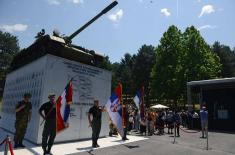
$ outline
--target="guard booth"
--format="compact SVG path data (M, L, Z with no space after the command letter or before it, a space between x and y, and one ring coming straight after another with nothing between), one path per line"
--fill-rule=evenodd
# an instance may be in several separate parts
M207 107L208 113L209 129L225 131L235 131L235 124L234 126L235 118L235 77L231 78L215 79L208 80L196 81L192 81L187 83L187 101L189 105L192 105L192 98L197 99L201 106L204 105Z

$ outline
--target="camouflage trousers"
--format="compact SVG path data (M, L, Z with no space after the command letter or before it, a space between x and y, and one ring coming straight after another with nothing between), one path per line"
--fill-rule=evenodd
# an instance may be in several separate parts
M110 131L109 132L109 136L116 135L118 135L117 130L114 124L112 123L110 123L109 126Z
M17 142L17 144L22 142L24 138L26 131L28 122L26 118L26 120L24 119L17 119L15 123L15 135L14 140L16 144Z

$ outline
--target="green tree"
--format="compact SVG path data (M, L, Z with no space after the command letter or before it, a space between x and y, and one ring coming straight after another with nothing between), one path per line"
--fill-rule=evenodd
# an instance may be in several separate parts
M18 41L17 37L12 35L9 33L0 31L0 96L2 96L5 80L7 72L10 66L12 60L16 53L18 53L20 48L19 49Z
M176 107L179 100L186 101L186 82L189 81L202 80L214 78L219 77L221 69L221 65L219 61L219 57L214 53L212 51L210 47L204 40L197 29L192 26L187 28L183 34L174 26L170 26L161 39L160 44L157 48L156 53L156 63L152 71L152 81L151 86L158 99L172 100Z
M184 62L184 69L186 81L189 81L204 80L218 77L220 74L221 69L221 65L219 61L219 57L214 53L212 51L210 47L205 41L198 30L193 26L186 28L185 32L183 34L183 43L185 54L183 64Z
M127 53L123 56L125 57L121 59L120 66L118 72L118 74L120 78L120 82L122 83L123 87L123 93L125 94L129 94L127 95L133 94L133 81L132 77L133 63L133 57L128 53Z
M160 44L156 49L156 57L155 64L153 68L151 73L152 79L151 86L153 94L156 95L156 96L158 100L162 100L166 99L168 100L172 100L175 106L177 105L177 101L181 95L182 91L180 87L181 85L181 79L179 79L182 69L182 61L181 63L183 52L182 48L181 33L175 25L169 27L167 31L163 34L163 36L160 40Z
M183 81L181 82L182 86L182 98L184 103L186 103L186 97L187 93L186 88L187 82L192 81L204 80L216 78L220 76L221 69L221 65L219 61L219 57L214 53L212 51L210 47L205 41L198 30L193 26L186 28L185 32L183 34L182 39L182 43L184 52L184 56L182 60L183 66L183 71L182 69L183 75Z
M99 67L100 67L107 70L111 71L112 69L112 63L110 61L108 56L105 56Z
M137 55L134 55L133 58L133 64L134 62L132 75L134 83L134 85L133 87L135 91L139 90L143 85L145 89L145 91L146 99L145 99L147 107L149 107L150 89L150 85L149 87L151 76L151 71L155 62L156 56L154 48L152 45L143 45L138 51Z
M121 83L119 75L120 73L120 63L116 62L112 64L112 90L114 90L116 86L117 86L120 81Z
M231 77L235 76L235 55L234 51L231 50L229 46L223 45L219 45L221 44L217 41L213 44L212 48L213 52L217 54L218 55L220 59L220 63L222 64L221 76L224 77Z
M113 72L112 81L112 90L116 87L118 83L122 83L123 88L123 92L124 98L122 98L126 101L128 98L130 102L130 96L132 96L134 91L133 90L133 85L134 87L132 74L133 66L134 59L132 55L128 53L127 52L124 56L124 58L122 58L120 63L116 63L112 64L112 74Z

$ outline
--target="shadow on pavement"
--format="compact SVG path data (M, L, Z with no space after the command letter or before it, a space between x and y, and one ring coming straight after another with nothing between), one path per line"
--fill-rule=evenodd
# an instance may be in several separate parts
M130 149L139 148L139 145L128 145L124 144L122 145Z
M95 155L91 152L95 150L91 147L85 147L83 148L77 148L77 150L82 151L84 151L91 155Z
M209 130L209 132L222 133L231 134L235 134L235 131L230 131L216 130Z
M84 151L88 151L93 150L93 147L89 146L90 147L78 148L77 149L77 150Z

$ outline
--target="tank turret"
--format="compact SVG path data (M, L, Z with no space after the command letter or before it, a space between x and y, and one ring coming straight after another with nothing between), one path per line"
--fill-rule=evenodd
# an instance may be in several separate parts
M47 54L50 54L68 59L80 62L85 64L92 65L98 67L100 67L104 59L103 55L98 54L93 50L89 50L83 47L76 45L72 44L72 39L76 36L96 20L103 15L109 11L119 3L117 1L113 1L112 3L105 8L99 13L85 24L76 31L69 36L63 37L60 36L58 32L54 31L52 36L48 35L45 35L45 31L43 28L42 31L37 34L35 42L27 48L24 49L15 56L12 62L11 67L11 71L15 70L41 57Z

